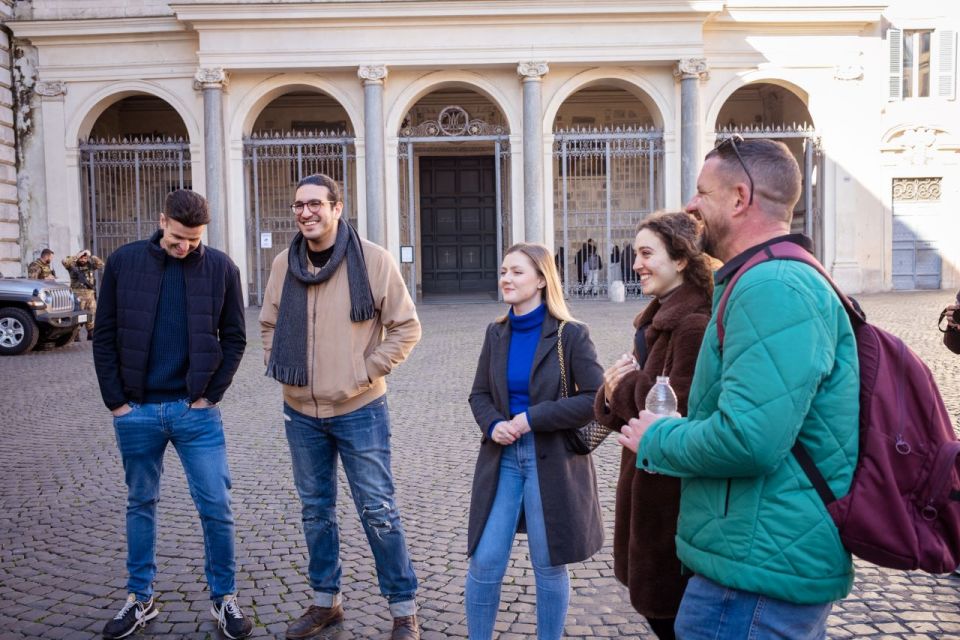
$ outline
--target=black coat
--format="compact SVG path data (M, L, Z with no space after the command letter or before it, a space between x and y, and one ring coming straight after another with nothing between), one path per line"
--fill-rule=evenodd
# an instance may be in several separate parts
M530 376L528 418L534 434L539 482L551 564L558 565L585 560L598 551L603 543L603 526L597 491L596 475L591 456L576 455L567 449L564 430L578 428L592 419L594 395L602 385L602 371L586 325L568 322L563 331L564 358L572 397L562 398L557 346L559 321L547 314L535 353ZM487 437L490 424L510 418L507 370L511 330L508 323L494 323L488 326L469 402L481 433L481 443L473 481L468 532L468 556L473 554L482 534L493 503L498 484L502 446Z
M158 241L162 233L158 231L151 239L130 243L121 247L109 257L103 274L98 304L93 345L94 362L104 403L111 411L129 401L142 402L154 323L156 317L166 253ZM243 301L238 267L223 252L202 245L182 259L186 291L189 349L186 385L191 403L202 397L214 403L219 401L229 386L240 363L246 345Z

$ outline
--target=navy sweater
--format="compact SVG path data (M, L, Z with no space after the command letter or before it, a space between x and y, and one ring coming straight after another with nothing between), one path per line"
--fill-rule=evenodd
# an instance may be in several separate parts
M186 378L189 362L189 343L186 308L187 302L182 260L166 257L163 271L159 297L150 346L143 398L146 403L172 401L187 397Z

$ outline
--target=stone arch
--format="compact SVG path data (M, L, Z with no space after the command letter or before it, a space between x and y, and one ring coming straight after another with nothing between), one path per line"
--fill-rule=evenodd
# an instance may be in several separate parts
M624 89L635 96L647 108L654 120L655 128L665 129L668 123L672 122L673 118L668 116L672 111L666 98L657 90L655 86L641 75L623 69L609 68L596 68L579 73L568 80L553 94L546 108L543 123L543 134L548 135L553 134L553 123L563 103L574 94L587 87L604 84Z
M257 118L267 106L277 98L290 92L306 90L322 92L337 101L346 113L354 133L358 137L363 137L364 123L362 114L348 94L335 84L328 82L317 76L309 74L278 74L263 81L251 89L240 101L231 120L229 132L229 140L239 140L250 133Z
M771 75L766 69L736 76L723 86L717 93L710 105L705 118L707 133L715 133L716 123L721 110L733 94L738 90L750 85L763 84L770 84L778 86L790 92L802 102L806 107L810 117L815 123L817 119L810 106L810 94L801 85L778 76Z
M187 130L190 144L202 142L201 126L189 108L179 96L154 83L146 81L124 81L110 84L91 96L77 109L76 114L68 123L66 129L66 144L68 148L75 147L78 140L89 137L90 133L98 119L109 107L125 98L136 95L151 95L164 101L179 115Z
M491 101L506 119L511 133L522 132L522 123L519 115L506 95L495 85L479 74L462 71L439 71L427 74L411 83L401 92L392 105L386 118L386 131L388 135L395 136L399 130L405 116L421 98L440 89L449 88L461 88L475 91Z

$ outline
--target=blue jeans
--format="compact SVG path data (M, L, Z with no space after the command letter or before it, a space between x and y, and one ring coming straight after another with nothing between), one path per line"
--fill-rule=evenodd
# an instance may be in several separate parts
M833 603L810 605L795 604L766 596L723 586L700 575L694 575L685 590L675 625L676 637L680 640L764 640L773 639L796 640L821 640L826 637L825 624Z
M308 581L316 593L316 604L330 607L339 601L341 584L341 563L339 553L339 532L336 513L337 481L337 457L341 459L356 509L375 560L379 585L394 617L414 615L416 611L415 599L417 582L395 500L391 469L390 426L386 397L382 397L348 414L327 418L316 418L304 415L284 404L286 432L291 454L295 484L302 503L302 519L309 556Z
M159 497L164 453L169 442L173 445L181 461L191 495L200 516L205 546L205 572L212 600L235 592L234 524L229 493L231 486L220 408L191 409L187 400L179 401L139 405L131 402L132 411L114 419L116 437L124 468L128 494L126 515L128 590L144 601L153 595L153 583L157 570L155 556L156 528L156 510Z
M529 431L514 443L504 448L501 457L498 486L492 507L476 550L470 559L465 588L466 609L469 638L473 640L486 640L492 638L500 600L500 593L521 511L525 517L530 556L535 575L538 640L561 639L569 600L570 583L566 565L551 566L538 478L534 434Z

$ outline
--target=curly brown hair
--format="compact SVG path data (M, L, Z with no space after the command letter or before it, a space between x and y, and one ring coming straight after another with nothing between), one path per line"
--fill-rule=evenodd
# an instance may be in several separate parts
M704 291L708 297L712 296L714 285L712 263L710 256L702 251L702 225L691 215L682 211L657 211L643 219L636 228L636 234L644 229L648 229L656 234L664 244L670 258L675 261L686 260L687 264L683 271L684 281Z

